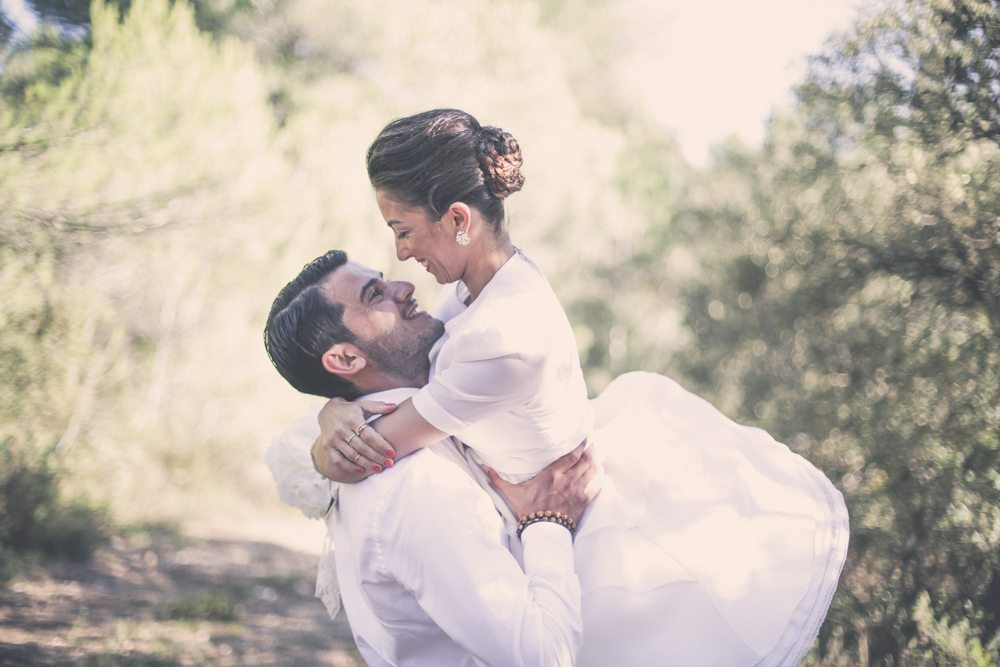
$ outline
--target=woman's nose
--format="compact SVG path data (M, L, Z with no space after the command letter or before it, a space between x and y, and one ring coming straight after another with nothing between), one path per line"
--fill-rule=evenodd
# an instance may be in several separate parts
M412 256L411 255L405 242L397 239L395 245L396 246L397 258L400 261L404 261Z

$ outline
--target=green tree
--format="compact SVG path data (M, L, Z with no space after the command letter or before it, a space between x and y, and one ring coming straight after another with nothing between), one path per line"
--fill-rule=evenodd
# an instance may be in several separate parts
M814 60L794 110L774 120L763 152L730 151L718 166L693 184L674 223L699 250L704 271L687 288L685 305L693 342L674 366L731 413L763 425L823 468L845 492L852 517L852 542L848 563L824 633L817 660L897 664L925 660L985 664L998 659L996 638L1000 616L1000 204L1000 147L997 134L1000 43L1000 9L995 2L929 0L893 4L859 23Z
M118 493L129 501L159 472L149 459L201 449L191 405L176 408L199 393L178 391L170 379L185 370L182 340L200 338L195 350L211 350L225 344L199 327L213 318L197 312L211 283L232 280L214 273L248 264L264 221L254 216L271 181L283 173L273 145L273 122L264 81L250 51L231 41L217 43L197 32L189 5L145 0L133 3L124 19L116 8L97 2L92 6L90 40L63 43L47 36L8 55L0 81L0 290L5 304L0 317L0 442L14 463L45 483L85 491L107 502ZM73 493L43 496L35 506L8 478L3 501L8 517L16 511L39 520L43 506L70 503ZM167 426L182 416L192 426L178 449ZM25 531L9 530L3 540L18 541ZM147 456L145 472L137 463Z

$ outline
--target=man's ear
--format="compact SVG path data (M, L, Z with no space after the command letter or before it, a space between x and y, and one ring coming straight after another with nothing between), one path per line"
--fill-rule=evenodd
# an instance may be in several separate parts
M322 356L322 363L325 370L332 374L343 377L348 377L354 375L366 367L367 359L355 345L348 343L337 343L330 347Z
M455 202L450 205L442 217L442 221L448 225L451 232L463 231L468 233L471 225L472 215L471 209L467 204L460 202Z

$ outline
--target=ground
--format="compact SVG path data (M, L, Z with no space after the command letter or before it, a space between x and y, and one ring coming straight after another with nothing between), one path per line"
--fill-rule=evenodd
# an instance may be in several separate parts
M87 563L56 561L30 564L0 593L0 665L328 665L350 667L363 665L342 612L334 622L313 594L316 554L290 548L276 540L182 537L172 531L146 527L116 536Z

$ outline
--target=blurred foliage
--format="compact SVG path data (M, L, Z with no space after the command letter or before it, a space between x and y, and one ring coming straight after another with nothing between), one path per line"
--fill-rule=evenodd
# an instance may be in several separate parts
M897 3L860 21L853 32L833 40L812 63L795 108L774 118L763 151L724 150L714 168L690 180L670 230L698 259L682 293L686 328L692 334L686 349L667 365L738 418L764 426L826 471L845 492L852 515L851 555L814 661L832 664L997 664L1000 615L1000 192L1000 136L996 132L1000 78L1000 9L995 2L933 0ZM653 275L667 279L674 265L660 262L678 249L665 239L653 241L641 260Z
M354 4L287 0L271 3L133 1L92 4L84 41L41 30L31 43L7 45L0 75L0 431L4 448L44 456L67 504L81 497L109 504L118 523L170 521L246 515L248 507L277 502L259 453L275 432L304 409L307 401L288 390L264 356L259 334L271 298L303 262L330 247L346 247L356 259L413 279L426 291L432 286L419 267L394 267L392 245L377 212L362 164L366 146L389 118L433 106L461 106L513 131L527 148L531 186L511 211L519 242L546 264L570 305L588 301L589 265L603 259L604 248L622 233L601 224L625 206L616 186L616 161L628 146L623 131L584 112L569 82L567 55L583 53L529 2L451 4L440 2ZM472 25L477 35L460 49L447 48L426 35L466 32ZM596 351L603 347L609 323L593 318L581 326ZM571 238L579 251L577 258L558 251ZM593 231L577 243L581 220Z
M217 621L230 622L238 620L237 598L246 597L241 593L237 593L217 591L206 591L192 598L187 598L176 601L164 606L159 613L163 618L173 620L200 621Z
M83 41L44 31L3 53L0 94L0 433L4 455L43 482L35 508L79 508L83 497L110 504L117 521L172 522L274 501L258 452L305 405L274 374L261 350L260 329L271 298L302 263L329 247L345 247L355 258L432 289L421 269L396 264L362 167L366 145L388 119L439 105L463 108L517 136L525 152L526 189L509 203L513 236L545 269L574 322L589 383L596 392L625 369L668 371L739 419L763 426L825 470L846 495L854 526L849 561L827 623L809 661L814 664L996 664L1000 639L1000 201L1000 20L997 3L978 0L887 0L814 58L795 107L774 117L763 149L724 146L707 170L685 165L672 138L642 113L618 83L642 2L544 0L371 2L205 0L197 3L133 0L90 7L67 1L57 18L90 27ZM35 517L30 499L4 485L4 506ZM0 573L13 567L10 526L0 536Z
M17 572L18 557L29 555L70 558L78 560L89 558L97 547L106 541L109 526L106 510L77 499L67 500L61 497L58 472L49 464L51 457L42 452L32 452L14 449L9 440L0 451L0 584L7 583Z

